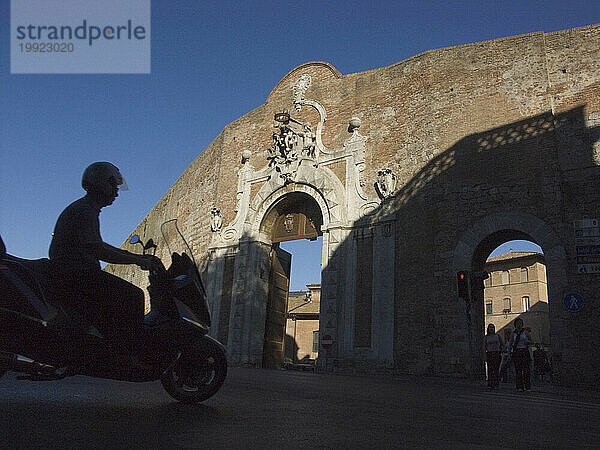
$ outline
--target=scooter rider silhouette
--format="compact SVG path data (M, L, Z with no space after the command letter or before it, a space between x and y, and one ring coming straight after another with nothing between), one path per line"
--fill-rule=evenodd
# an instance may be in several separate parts
M109 162L95 162L86 168L82 177L82 187L88 194L69 205L60 215L57 221L50 246L49 254L53 276L54 294L61 298L61 301L74 308L97 327L99 331L120 345L129 345L134 351L136 337L143 326L144 308L144 294L142 290L130 283L116 276L101 270L100 261L116 264L135 264L147 270L161 267L161 261L156 256L135 254L112 246L102 241L99 226L99 215L102 208L111 205L118 195L119 189L125 190L129 189L118 168Z

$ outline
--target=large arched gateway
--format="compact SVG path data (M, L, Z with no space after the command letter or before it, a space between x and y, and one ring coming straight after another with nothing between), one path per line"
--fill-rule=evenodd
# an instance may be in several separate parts
M596 329L600 318L600 25L552 33L538 33L426 52L385 68L345 76L328 63L314 62L296 67L277 84L264 104L230 124L197 158L134 232L149 237L157 237L162 220L177 217L198 259L203 260L213 316L212 334L226 344L232 364L278 366L282 357L282 299L287 294L288 258L277 243L292 236L313 238L322 234L322 283L319 331L328 343L320 348L317 366L323 370L384 370L413 373L480 375L483 367L481 303L473 302L470 323L465 302L457 295L456 272L481 270L491 248L508 239L527 239L541 245L546 260L554 379L566 384L594 384L600 375L600 343ZM142 278L122 268L108 268L143 285ZM568 303L569 298L583 299L583 303Z
M294 222L305 220L316 235L323 235L320 334L332 338L334 345L326 350L318 362L321 367L332 367L342 356L354 360L368 359L374 364L391 366L393 359L393 285L394 245L392 221L380 221L386 232L378 232L369 219L380 203L374 199L369 201L363 191L360 180L361 164L364 164L365 138L359 134L360 120L355 118L349 126L349 135L342 148L331 150L322 145L321 131L327 113L318 102L295 98L296 107L311 106L320 114L314 134L308 126L286 113L276 116L279 132L273 135L273 145L269 150L270 164L258 171L251 165L249 152L242 155L242 167L238 173L237 214L231 224L214 234L209 249L210 259L208 281L215 316L220 317L213 331L226 343L233 363L275 366L283 361L283 344L285 333L285 300L287 296L286 276L289 282L289 257L276 245L278 224L287 219L290 232L295 231ZM378 257L385 259L389 272L373 272L372 264L365 265L362 251L368 247L372 258L374 244L379 249ZM334 170L344 169L346 176L341 180ZM304 76L297 81L295 88L311 78ZM379 287L365 295L365 285ZM356 274L362 277L363 283L356 283ZM250 195L256 185L256 195Z

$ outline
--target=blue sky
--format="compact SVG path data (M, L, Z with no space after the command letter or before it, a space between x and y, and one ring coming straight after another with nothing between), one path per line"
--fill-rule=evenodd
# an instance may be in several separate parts
M101 213L101 230L104 240L118 247L193 160L232 121L264 103L269 92L286 73L302 63L315 60L328 61L344 74L390 65L426 50L538 31L554 31L600 22L600 1L467 1L461 2L409 1L354 2L324 1L289 2L281 1L247 2L180 0L152 0L151 48L151 75L10 75L10 0L0 0L0 233L11 253L25 258L46 257L51 233L58 215L65 206L83 194L79 184L82 170L92 161L109 160L120 167L131 188Z

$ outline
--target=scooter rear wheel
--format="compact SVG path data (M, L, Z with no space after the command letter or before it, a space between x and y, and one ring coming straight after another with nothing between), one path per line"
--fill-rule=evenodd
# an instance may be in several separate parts
M184 403L196 403L201 402L211 397L220 389L227 375L227 361L225 352L217 345L211 341L205 341L195 354L182 355L173 367L163 374L161 382L167 393L177 400Z

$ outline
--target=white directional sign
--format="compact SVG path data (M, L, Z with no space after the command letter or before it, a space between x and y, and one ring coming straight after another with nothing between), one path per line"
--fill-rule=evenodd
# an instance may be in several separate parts
M600 228L598 219L581 219L574 222L575 247L577 262L577 269L579 274L583 274L600 273Z
M578 273L581 274L596 273L600 273L600 264L578 264Z

